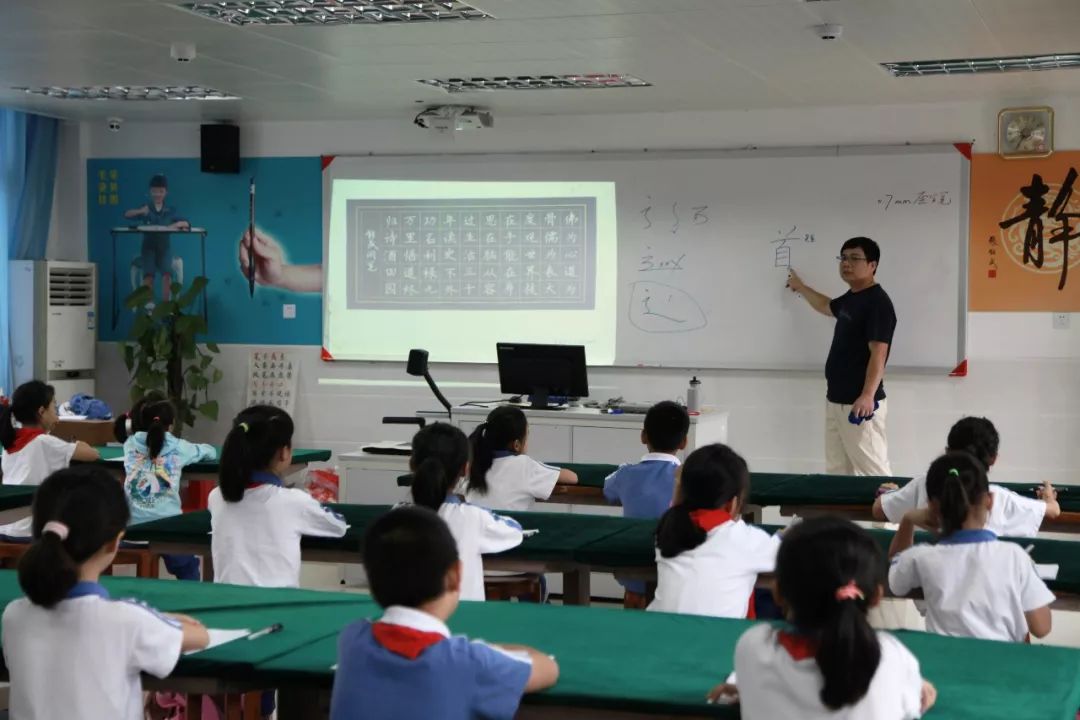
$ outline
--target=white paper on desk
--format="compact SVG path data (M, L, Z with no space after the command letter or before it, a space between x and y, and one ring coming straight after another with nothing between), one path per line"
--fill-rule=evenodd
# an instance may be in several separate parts
M197 650L188 651L183 655L191 655L249 636L252 631L248 629L216 629L208 628L209 644L204 648Z
M1044 580L1056 580L1059 572L1059 564L1037 564L1035 566L1038 577Z
M118 463L124 463L124 457L123 455L115 457L103 458L103 462Z
M540 533L540 529L523 529L522 532L523 537L531 537L536 535Z

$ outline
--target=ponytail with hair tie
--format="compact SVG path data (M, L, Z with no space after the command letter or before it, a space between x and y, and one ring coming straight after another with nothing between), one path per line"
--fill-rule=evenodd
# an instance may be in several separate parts
M494 462L495 452L509 449L515 441L526 442L528 431L528 424L526 416L520 408L509 406L498 406L488 414L486 421L479 424L469 437L472 448L472 462L468 482L468 490L485 495L488 491L487 474Z
M228 502L241 502L255 472L264 471L271 467L275 456L282 448L291 447L294 428L293 421L285 411L269 405L257 405L248 408L237 415L222 447L218 485L224 499Z

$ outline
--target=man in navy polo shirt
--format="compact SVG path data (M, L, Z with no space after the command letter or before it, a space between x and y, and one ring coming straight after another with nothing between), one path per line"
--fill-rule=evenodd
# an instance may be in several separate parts
M891 476L886 435L886 398L883 381L896 323L896 316L891 299L875 278L880 258L880 247L868 237L854 237L844 243L839 257L840 275L850 288L843 296L831 299L807 286L794 271L790 273L787 286L804 297L815 310L837 320L825 370L827 385L826 424L826 471L831 474Z

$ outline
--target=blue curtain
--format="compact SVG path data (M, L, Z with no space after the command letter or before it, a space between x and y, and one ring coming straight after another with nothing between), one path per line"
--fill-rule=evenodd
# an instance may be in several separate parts
M59 122L54 119L0 108L0 387L7 393L13 392L9 324L8 259L45 260L57 162Z

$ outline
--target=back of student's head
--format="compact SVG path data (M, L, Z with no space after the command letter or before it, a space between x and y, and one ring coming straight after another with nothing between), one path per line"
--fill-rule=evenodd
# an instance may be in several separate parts
M79 580L79 567L123 531L129 519L129 508L121 485L106 469L90 465L82 465L61 470L50 475L37 490L33 501L32 520L33 543L19 561L18 578L22 589L33 603L46 607L52 607L65 598Z
M458 427L445 423L435 423L420 429L412 439L412 454L410 463L413 473L411 492L415 504L437 510L454 488L469 458L469 441Z
M856 703L866 694L880 661L880 648L877 636L867 620L867 612L885 581L885 561L880 548L870 535L850 521L835 517L818 517L802 521L785 532L776 559L777 590L789 621L817 647L815 657L824 680L820 698L825 706L834 710Z
M269 469L275 458L283 448L291 448L294 425L292 419L283 409L265 405L255 405L244 410L234 418L233 425L224 442L220 459L219 486L223 498L229 502L238 502L243 499L245 489L252 480L253 473Z
M685 407L672 401L661 401L650 408L646 414L644 422L644 432L649 445L654 451L673 454L678 450L687 436L690 424L689 416Z
M114 421L113 432L117 442L123 443L130 436L138 432L146 430L141 417L142 408L148 403L163 401L167 399L165 394L157 390L149 390L138 400L134 403L129 411L118 415Z
M447 573L458 560L457 546L445 522L433 511L426 507L402 506L379 517L366 531L363 544L363 563L373 597L383 608L395 605L416 608L443 595L446 589L445 580Z
M173 424L175 420L175 411L171 403L167 400L145 402L140 411L141 425L146 430L146 441L149 457L153 459L159 456L164 446L167 431Z
M681 500L668 509L659 521L656 534L656 542L662 556L670 558L700 545L706 540L706 533L692 518L691 513L700 510L711 510L721 508L734 499L742 499L749 487L749 471L745 460L728 446L721 444L710 444L697 449L688 456L682 467L680 480Z
M928 500L937 501L942 535L947 536L961 529L971 510L976 504L982 501L989 492L989 487L986 467L976 456L964 451L951 451L940 457L932 463L927 473L926 488Z
M980 460L987 467L993 464L998 454L1000 439L998 432L993 424L989 419L982 417L964 417L955 423L950 430L947 441L947 451L965 451L970 453Z
M494 461L496 452L509 450L515 441L525 442L528 431L528 424L524 412L519 408L508 406L501 406L492 410L488 415L486 421L477 426L470 437L472 448L472 461L468 484L469 489L481 493L486 493L488 488L486 476Z
M0 443L5 449L9 449L15 443L15 433L14 420L25 426L37 425L40 420L40 411L49 407L55 398L55 390L52 386L37 380L32 380L17 387L11 397L8 405L0 406Z

